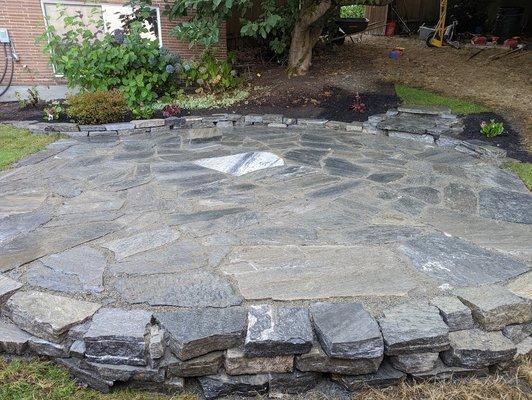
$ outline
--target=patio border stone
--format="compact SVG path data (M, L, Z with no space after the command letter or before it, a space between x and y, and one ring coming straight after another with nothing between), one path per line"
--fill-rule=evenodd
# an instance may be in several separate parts
M220 140L222 135L219 130L230 129L234 127L251 126L278 128L291 127L309 129L326 129L337 132L348 132L352 134L364 134L381 135L403 140L412 140L456 150L500 165L506 158L506 151L477 140L462 140L457 137L463 129L463 124L460 118L450 112L447 108L437 107L399 107L382 114L371 115L366 122L346 122L314 118L294 118L276 114L250 114L246 115L223 113L216 113L209 116L196 116L170 117L163 119L149 119L99 125L86 125L71 123L63 123L35 121L3 121L16 127L23 124L26 129L38 134L60 133L75 138L83 137L124 136L139 134L169 132L175 130L181 131L182 143L187 144L209 140ZM409 132L407 127L400 127L403 131L393 130L387 120L409 114L414 118L435 118L435 126Z
M116 382L128 382L131 386L176 392L183 391L187 380L198 379L207 399L225 395L251 395L273 391L272 395L308 390L320 379L332 378L349 390L356 390L364 385L387 386L396 384L405 378L436 377L444 379L453 377L452 371L462 368L465 377L492 366L503 366L515 355L518 345L506 338L510 331L528 331L532 320L532 312L522 312L519 321L523 324L507 326L508 320L504 313L492 314L493 325L466 330L451 331L458 328L470 328L470 324L456 324L469 309L477 311L478 304L453 296L432 299L429 303L438 305L440 309L426 303L407 303L384 310L384 317L376 318L355 303L329 302L294 308L276 305L198 309L171 315L182 315L181 341L193 345L194 349L185 353L175 345L177 325L163 323L161 315L137 309L100 308L98 304L90 303L90 311L64 320L64 311L59 308L51 308L42 329L33 329L40 318L35 312L49 305L49 299L20 289L14 289L4 295L3 317L0 321L0 353L27 356L47 356L68 369L78 380L95 389L105 392ZM374 319L378 321L383 332L373 329L367 342L363 337L364 353L350 351L358 345L359 336L341 330L357 329L359 319L370 325ZM342 351L328 355L316 341L312 348L307 347L310 339L327 335L326 345L332 349L339 345ZM482 301L492 304L503 288L490 286L491 290L484 293ZM387 348L384 357L368 357L369 346L372 342L378 347L376 356L382 353L382 340ZM85 303L58 296L52 296L57 302L86 307ZM243 346L244 332L248 330L248 343L258 341L250 355ZM61 321L51 336L46 321ZM528 335L511 335L516 343ZM391 339L400 343L400 351L394 348ZM8 319L16 315L26 315L24 319ZM504 330L492 330L495 325ZM354 310L356 317L347 315Z

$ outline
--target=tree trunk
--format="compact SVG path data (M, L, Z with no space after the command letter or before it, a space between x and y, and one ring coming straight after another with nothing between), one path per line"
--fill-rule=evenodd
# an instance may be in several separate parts
M311 65L312 55L312 51L318 40L323 28L323 21L319 21L331 6L331 0L324 0L317 4L311 1L310 4L302 5L299 17L294 27L289 53L288 68L289 75L305 75L308 71Z

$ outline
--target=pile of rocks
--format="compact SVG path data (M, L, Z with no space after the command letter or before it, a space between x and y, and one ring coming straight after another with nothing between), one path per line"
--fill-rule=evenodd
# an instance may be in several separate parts
M407 378L424 379L487 373L488 366L504 364L517 354L531 352L532 303L499 286L458 289L455 296L434 298L430 303L419 302L402 304L386 310L377 318L368 313L360 303L348 302L339 303L319 302L306 307L258 305L248 307L206 308L166 312L106 308L99 304L31 290L19 290L22 284L3 276L0 282L0 300L2 304L2 318L0 322L0 350L9 355L46 355L67 368L82 382L105 393L117 382L125 382L134 387L178 392L185 389L185 380L197 379L206 398L231 395L299 393L311 389L322 379L330 377L349 390L359 390L363 385L388 386Z
M388 111L384 114L371 115L363 125L363 133L379 134L402 139L408 139L430 144L435 144L442 147L450 148L482 158L491 159L501 159L506 157L506 151L497 147L488 145L481 141L473 140L465 141L458 139L464 128L463 123L459 117L451 112L448 107L439 107L403 106Z

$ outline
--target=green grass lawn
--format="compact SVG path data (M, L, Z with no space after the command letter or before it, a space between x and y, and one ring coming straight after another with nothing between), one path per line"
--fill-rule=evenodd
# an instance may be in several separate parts
M421 89L414 88L403 85L395 85L395 91L405 105L432 106L444 106L448 107L456 114L464 115L474 113L486 112L491 111L487 107L477 104L467 102L452 98L446 97Z
M513 172L518 175L528 188L530 190L532 190L532 163L523 163L513 162L502 165L504 166L502 167Z
M113 391L109 394L102 394L93 390L81 388L70 378L67 371L49 362L41 361L16 361L8 363L0 356L0 399L5 400L198 400L198 396L189 393L174 396L136 390L121 389ZM368 389L353 395L351 400L405 400L420 399L443 400L454 399L467 400L490 399L524 400L529 398L526 393L530 393L532 382L532 363L530 357L523 357L511 364L508 370L497 375L493 375L486 379L476 379L434 382L405 383L394 388L382 389ZM340 397L329 397L318 392L311 392L301 395L287 397L291 400L310 400L314 399L331 400L339 399ZM256 399L265 398L260 396Z
M26 130L22 129L14 128L10 126L0 124L0 170L4 169L24 156L30 154L40 151L49 144L59 139L61 135L41 135L33 134Z
M109 394L102 394L93 390L79 387L66 370L61 368L50 362L40 361L15 361L8 363L0 356L0 399L5 400L196 400L197 396L191 395L173 396L125 389L113 391Z

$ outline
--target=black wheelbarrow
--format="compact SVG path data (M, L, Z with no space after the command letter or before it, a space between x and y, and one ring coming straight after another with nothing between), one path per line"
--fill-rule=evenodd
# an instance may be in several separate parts
M346 37L350 37L353 41L352 35L363 32L368 28L369 20L366 18L341 18L335 20L336 24L338 27L338 32L339 36L332 39L331 42L335 44L340 45L345 42Z

